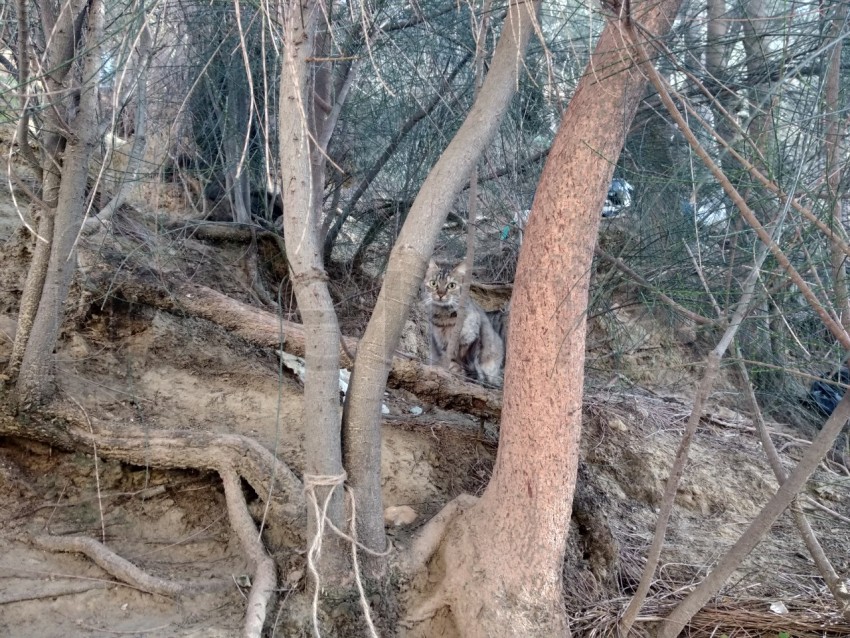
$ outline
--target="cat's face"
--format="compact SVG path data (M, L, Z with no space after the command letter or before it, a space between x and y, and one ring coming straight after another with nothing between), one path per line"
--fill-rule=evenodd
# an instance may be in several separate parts
M465 273L465 264L439 264L432 259L426 271L423 296L426 303L454 310L458 308L460 300L462 280Z

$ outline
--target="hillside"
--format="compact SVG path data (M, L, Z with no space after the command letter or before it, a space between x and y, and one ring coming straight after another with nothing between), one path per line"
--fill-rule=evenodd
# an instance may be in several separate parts
M230 524L221 481L214 472L180 468L179 452L166 464L154 450L150 458L124 455L107 438L97 450L45 445L37 435L0 438L0 578L0 634L57 637L100 635L233 636L241 626L252 568ZM243 435L272 452L300 477L303 471L303 442L311 423L298 377L281 364L274 348L210 314L204 317L179 291L182 284L217 292L274 320L275 312L257 301L240 266L246 246L237 237L204 239L172 186L162 184L156 197L135 197L106 231L81 238L81 268L73 287L59 350L61 399L54 418L85 424L94 432L218 441L217 436ZM619 611L638 581L668 471L687 418L708 347L686 330L673 331L633 298L620 311L591 321L579 481L564 577L574 636L611 636ZM695 438L662 555L662 567L635 635L644 635L653 620L698 582L746 527L777 487L739 393L739 380L727 370L715 392ZM407 548L416 531L456 495L481 493L490 475L498 440L498 392L474 409L450 409L464 397L438 397L445 389L416 394L400 379L388 390L383 427L383 501L389 510L388 526L395 549ZM783 516L714 602L694 618L688 636L837 636L850 634L787 514ZM311 635L306 591L305 539L291 537L255 492L248 507L281 574L271 636ZM6 185L0 196L0 363L8 358L33 239L22 227ZM839 574L850 570L850 476L822 465L805 492L822 506L804 506ZM36 540L46 534L94 537L151 575L205 587L176 595L121 583L81 555L49 551ZM787 470L800 456L807 436L787 423L769 424ZM424 576L407 574L398 581L405 612L424 600L432 586ZM409 636L453 635L448 618L439 614L427 622L383 629ZM344 331L355 336L364 323L372 298L361 294L356 308L344 315ZM405 341L408 357L417 358L419 328L411 323ZM14 410L0 385L1 417L8 426ZM335 613L357 619L360 610L344 600ZM614 354L611 343L624 333L634 338ZM298 318L288 300L279 315L288 322ZM18 205L26 209L26 197L17 191ZM273 277L274 263L262 266Z

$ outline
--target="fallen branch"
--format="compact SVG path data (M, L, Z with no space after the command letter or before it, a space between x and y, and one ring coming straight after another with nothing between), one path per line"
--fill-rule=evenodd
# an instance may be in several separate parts
M243 303L208 287L179 280L177 276L151 271L146 274L125 272L118 275L111 271L103 271L98 274L92 273L86 285L101 295L116 295L130 302L143 304L173 313L190 315L210 321L253 344L263 347L279 348L282 337L284 351L304 357L305 332L302 325L288 321L270 312ZM388 384L392 387L402 388L442 408L461 411L480 417L497 419L501 416L502 398L500 392L463 380L443 369L398 355L393 358ZM356 353L358 340L343 336L340 357L340 365L349 368L354 364L347 352Z
M33 544L37 547L51 551L82 553L109 574L123 582L148 593L170 596L178 596L195 593L225 589L229 584L224 581L189 582L168 580L150 575L129 561L120 556L101 543L91 538L79 536L59 536L43 535L32 538Z

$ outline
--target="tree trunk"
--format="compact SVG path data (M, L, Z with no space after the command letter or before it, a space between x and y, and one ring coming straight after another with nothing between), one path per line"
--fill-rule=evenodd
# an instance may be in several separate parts
M843 234L841 183L843 170L841 159L841 146L842 132L840 93L840 71L843 40L841 36L847 16L847 4L843 2L836 5L829 36L836 41L828 57L824 103L823 107L826 123L826 131L824 145L826 182L828 195L832 208L831 214L832 218L833 233L839 236ZM848 293L846 267L846 256L835 241L831 241L830 248L835 308L846 331L850 332L850 297Z
M345 529L345 515L342 496L343 472L340 431L339 358L340 332L334 307L327 285L318 233L321 224L322 188L324 181L324 157L315 145L326 123L313 104L314 92L326 90L327 74L310 78L307 58L314 56L318 43L317 30L322 9L318 0L302 0L290 13L286 28L287 46L281 69L279 120L280 134L280 159L282 172L283 220L287 256L292 272L292 280L299 311L305 328L305 347L306 375L304 392L305 412L311 416L310 435L305 438L305 465L304 482L308 497L315 496L318 503L308 503L308 539L320 541L326 527L314 507L321 507L330 494L327 512L328 520L339 529ZM343 553L343 545L332 538L324 542L319 570L323 586L341 583L348 572L347 555Z
M17 383L18 398L24 403L42 403L51 399L55 391L55 359L54 352L63 317L63 307L76 263L74 249L81 226L86 201L85 194L89 163L96 141L96 88L102 62L100 54L103 26L103 8L100 0L91 0L87 8L88 13L82 69L83 84L80 88L76 117L69 124L75 135L67 144L63 159L56 212L54 231L46 277L29 339L23 357ZM59 58L70 67L74 58ZM74 54L72 48L67 55Z
M383 551L386 545L382 506L380 471L381 463L381 403L393 354L406 318L422 279L437 236L452 204L465 185L470 171L496 132L516 87L517 77L539 5L535 2L524 2L511 6L482 89L465 121L428 176L417 197L392 251L385 279L374 310L359 348L346 402L343 420L345 462L357 502L357 529L362 543L374 550Z
M40 211L38 223L36 244L20 305L18 326L8 367L11 378L16 378L29 341L47 275L53 238L57 203L62 175L62 157L65 150L66 139L58 132L64 129L60 116L60 101L55 108L44 110L47 131L41 141L41 198L49 207ZM52 4L45 3L40 5L42 42L51 42L47 54L51 71L42 80L52 95L47 101L53 103L56 95L67 95L67 88L64 83L70 70L70 64L60 64L73 54L73 44L77 36L75 20L84 5L82 0L64 6L58 18L52 12ZM26 47L29 31L27 22L29 18L24 1L19 4L19 30L22 35L21 47ZM20 64L21 81L27 78L28 64ZM28 130L28 126L19 134L19 143L28 146L24 132ZM21 118L21 128L28 118L25 112ZM28 55L27 51L21 50L21 55Z
M493 477L480 501L460 516L445 542L442 564L450 566L446 580L446 598L461 635L486 637L521 636L562 636L568 634L561 596L561 573L575 485L580 434L589 274L601 211L616 160L645 87L645 80L623 53L622 25L610 22L600 38L587 69L607 69L606 74L586 73L571 101L546 164L527 225L514 287L500 441ZM644 4L639 16L642 26L658 38L671 28L680 0Z

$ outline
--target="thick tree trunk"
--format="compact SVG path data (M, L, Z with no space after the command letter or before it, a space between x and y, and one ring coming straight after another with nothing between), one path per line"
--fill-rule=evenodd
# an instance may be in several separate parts
M313 105L314 91L326 92L328 78L325 72L310 78L307 59L315 54L321 40L317 33L322 8L319 0L304 0L292 7L286 26L287 46L281 69L280 107L279 114L284 236L296 299L305 329L305 350L306 372L304 401L311 418L310 434L305 440L305 487L309 498L316 497L315 507L320 509L329 497L326 513L329 521L340 530L346 528L343 501L343 485L345 478L342 463L340 427L339 368L340 331L323 264L319 236L324 178L324 158L315 143L323 131L324 118ZM344 547L322 520L318 509L309 506L308 538L323 548L318 576L324 586L341 584L348 574L348 562ZM327 540L320 539L326 533L330 534Z
M600 214L615 163L646 84L624 53L619 24L610 23L602 34L585 74L566 112L540 181L525 235L514 287L499 449L493 476L480 501L460 516L446 538L442 564L450 566L445 585L446 599L461 635L486 637L519 636L562 636L568 634L561 596L561 573L575 485L581 421L588 283ZM637 17L645 29L658 36L667 33L675 17L680 0L643 4ZM591 70L605 68L604 76Z
M17 383L18 398L24 403L42 403L52 398L55 391L55 362L54 351L63 317L63 306L66 299L71 278L76 266L74 248L81 226L86 199L85 194L89 163L96 141L96 89L99 70L102 63L100 55L103 26L103 8L100 0L93 0L89 3L82 69L83 85L80 90L77 114L70 124L76 136L68 144L65 150L55 218L54 236L50 249L50 258L41 296L32 329L23 357ZM65 56L66 64L71 65L73 61Z
M382 509L380 470L381 450L380 416L381 402L395 348L405 320L415 297L438 234L452 204L465 185L470 171L496 132L515 90L517 77L539 5L535 2L522 2L510 8L486 79L469 115L423 184L393 249L384 282L375 308L359 348L345 407L343 428L345 459L357 503L357 524L359 537L366 546L382 552L386 545Z

